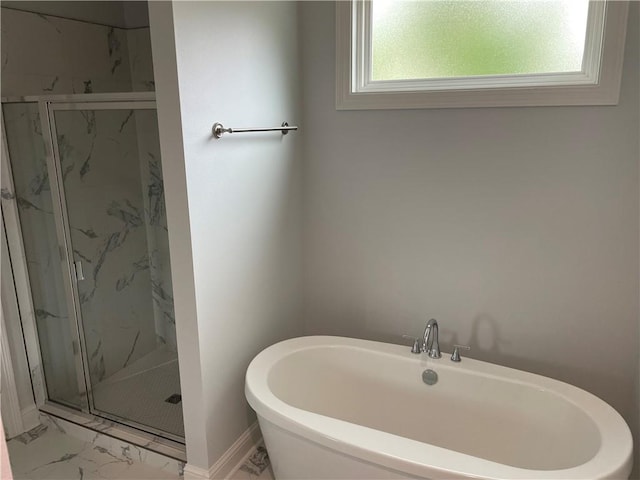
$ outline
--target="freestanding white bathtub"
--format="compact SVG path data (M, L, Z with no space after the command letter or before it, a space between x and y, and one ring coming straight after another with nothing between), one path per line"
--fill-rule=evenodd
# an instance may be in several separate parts
M405 478L438 479L627 479L631 471L632 439L628 426L614 409L598 398L574 386L537 375L466 358L460 363L451 362L447 354L436 360L410 353L409 347L340 337L315 336L290 339L267 348L254 359L247 370L245 392L249 403L256 412L277 479L390 479ZM435 386L422 383L422 372L429 368L437 372L439 379Z

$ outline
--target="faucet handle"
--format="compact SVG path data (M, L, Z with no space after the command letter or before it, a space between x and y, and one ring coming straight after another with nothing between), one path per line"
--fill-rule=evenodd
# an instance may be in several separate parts
M420 354L422 350L421 347L421 341L420 339L416 337L403 334L402 337L413 341L413 345L411 349L411 353L416 354Z
M471 350L470 349L472 348L470 346L454 344L454 350L451 356L451 361L456 362L460 362L461 360L459 349Z

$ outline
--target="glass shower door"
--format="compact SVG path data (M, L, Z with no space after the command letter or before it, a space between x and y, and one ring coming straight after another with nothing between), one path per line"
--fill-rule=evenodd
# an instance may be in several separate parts
M79 410L86 407L84 387L80 390L83 378L73 319L67 303L69 293L64 277L65 266L59 260L59 252L51 182L48 174L46 148L41 125L39 106L37 102L2 103L2 110L14 192L2 192L3 198L7 195L16 202L37 332L41 363L45 379L46 396L57 403ZM38 369L39 362L33 362L29 368Z
M49 104L49 111L68 256L72 259L74 276L73 295L82 345L89 409L93 413L134 426L143 426L171 438L184 436L178 368L168 240L156 113L154 102L106 102L102 103Z

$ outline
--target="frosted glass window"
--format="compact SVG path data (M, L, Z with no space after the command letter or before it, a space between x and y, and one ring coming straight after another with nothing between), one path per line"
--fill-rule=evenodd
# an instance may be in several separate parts
M391 0L371 0L371 66L370 81L429 79L491 75L546 74L560 72L578 72L582 70L589 4L588 0L520 1L516 0L458 1L425 0L421 1Z

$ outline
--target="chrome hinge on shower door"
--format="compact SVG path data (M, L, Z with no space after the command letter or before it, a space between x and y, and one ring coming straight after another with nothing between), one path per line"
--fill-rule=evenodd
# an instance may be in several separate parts
M79 281L85 280L84 274L83 271L82 262L77 260L74 264L75 270L76 280Z

